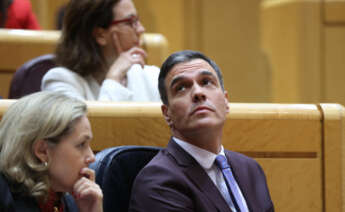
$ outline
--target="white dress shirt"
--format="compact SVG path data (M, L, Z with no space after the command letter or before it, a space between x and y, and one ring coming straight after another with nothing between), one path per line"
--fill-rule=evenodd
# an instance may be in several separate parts
M218 155L198 147L187 142L181 140L173 136L174 141L183 149L193 157L200 165L205 171L211 179L218 189L228 204L232 211L236 212L237 211L231 199L225 180L221 171L216 165L215 162L216 156ZM246 202L240 189L236 181L235 180L235 185L240 194L242 202L246 209L247 210L243 212L249 211ZM224 149L221 145L221 151L217 154L225 156Z

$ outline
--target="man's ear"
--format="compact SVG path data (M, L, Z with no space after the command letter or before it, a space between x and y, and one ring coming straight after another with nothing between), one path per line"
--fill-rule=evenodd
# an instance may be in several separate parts
M48 162L49 157L48 156L48 145L46 141L42 139L39 140L35 142L33 147L33 151L37 158L42 162Z
M172 128L173 123L171 118L169 114L169 109L167 105L163 104L161 107L161 110L164 117L166 121L170 128L171 126Z
M229 102L228 98L229 100L228 92L226 91L224 91L224 97L226 105L226 111L228 114L230 110L229 107Z
M101 46L105 46L107 44L107 40L106 35L107 37L106 30L106 29L99 27L97 27L93 29L93 35L97 43Z

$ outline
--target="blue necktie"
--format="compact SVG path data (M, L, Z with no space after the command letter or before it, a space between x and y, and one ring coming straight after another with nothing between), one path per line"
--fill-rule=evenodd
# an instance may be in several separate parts
M227 161L226 157L222 155L218 155L216 158L216 162L217 166L221 169L222 172L231 197L232 197L234 205L238 211L242 211L242 212L246 211L244 206L241 200L241 196L238 189L236 188L235 184L235 180L230 168L230 166Z

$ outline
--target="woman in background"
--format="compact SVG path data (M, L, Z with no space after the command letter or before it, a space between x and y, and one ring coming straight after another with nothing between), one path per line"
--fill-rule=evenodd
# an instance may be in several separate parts
M49 90L60 91L68 95L84 100L125 101L160 101L158 90L158 81L159 67L145 65L146 52L140 46L140 37L145 30L138 17L137 12L132 0L71 0L67 6L65 13L61 39L57 47L56 54L56 60L59 67L49 70L42 80L42 90Z
M29 0L0 0L0 28L20 29L24 29L39 30L40 28L39 24L32 10L31 4Z
M103 196L101 190L95 182L95 172L87 167L95 159L89 144L92 138L92 134L90 124L86 116L86 105L80 101L58 93L50 92L39 92L20 99L8 108L0 124L0 211L39 211L43 212L62 211L101 212Z

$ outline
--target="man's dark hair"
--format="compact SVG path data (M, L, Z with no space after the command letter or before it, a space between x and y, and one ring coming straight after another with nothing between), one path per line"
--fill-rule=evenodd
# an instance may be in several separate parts
M94 29L98 27L106 29L110 27L112 20L116 17L113 17L113 7L121 0L71 0L67 5L63 21L62 34L56 50L56 59L58 64L67 68L83 76L99 71L101 69L105 69L106 63L103 53L93 34Z
M214 61L213 61L200 52L196 51L189 50L186 50L182 51L176 52L169 56L164 62L161 67L158 82L158 87L163 104L168 105L167 90L165 86L165 79L167 75L174 66L178 64L190 61L196 59L201 59L205 61L215 70L222 89L224 92L224 86L222 74L219 68Z

